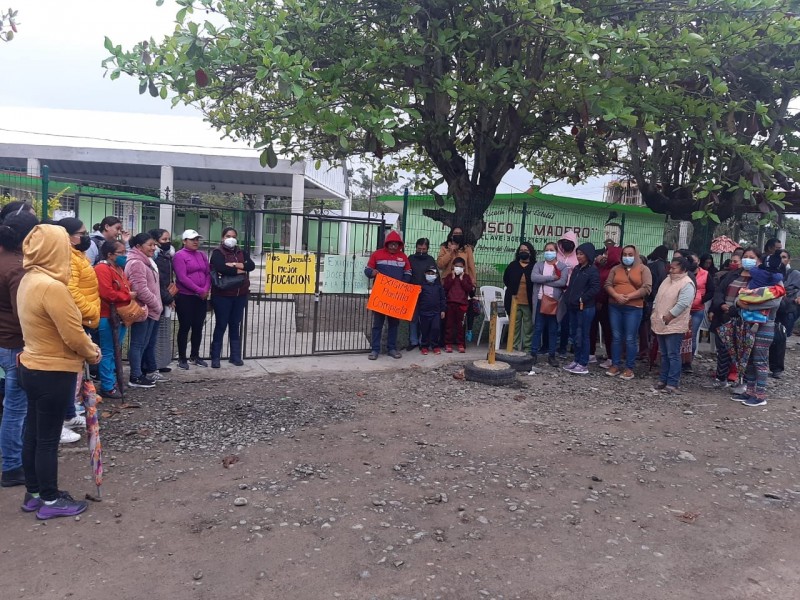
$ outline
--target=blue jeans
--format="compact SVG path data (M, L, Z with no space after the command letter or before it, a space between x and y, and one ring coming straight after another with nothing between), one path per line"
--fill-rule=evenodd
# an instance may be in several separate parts
M535 313L534 330L531 345L531 355L538 355L541 349L543 332L547 330L548 354L551 357L555 357L557 344L557 338L558 324L556 315L542 315L539 311L542 302L538 302L535 309Z
M148 318L144 322L134 323L131 327L129 351L130 378L138 378L143 375L142 368L143 360L145 351L151 341L151 337L156 337L153 335L159 321Z
M420 316L415 312L409 325L409 344L413 346L420 345Z
M626 351L626 368L633 370L638 352L638 335L643 309L639 307L613 304L609 304L609 317L612 334L611 359L614 366L621 368L622 343L624 338Z
M692 350L693 356L696 351L698 343L698 336L700 328L705 317L704 309L691 313L691 329L693 337L692 338Z
M590 346L590 333L591 327L596 311L595 306L586 307L582 310L570 308L568 313L570 332L570 336L573 340L575 351L575 360L579 365L588 366Z
M115 347L113 340L112 327L109 318L103 317L100 319L99 332L99 339L102 357L99 367L99 374L101 385L101 391L110 391L123 382L117 382L116 377ZM124 325L120 325L119 332L119 340L120 346L122 346L128 329Z
M382 329L385 321L388 321L388 325L387 348L389 352L396 350L396 346L399 323L399 319L390 317L380 313L373 312L372 343L372 352L380 354L381 348Z
M149 341L144 350L142 358L141 369L144 374L152 373L157 371L156 352L156 348L158 337L158 332L160 324L160 319L153 321L152 330Z
M22 352L22 348L8 349L0 347L0 365L5 373L5 396L3 400L3 410L2 423L0 427L0 451L2 455L2 471L5 472L22 467L22 449L25 419L27 412L27 397L19 382L19 373L16 363L17 356Z
M660 382L673 387L678 387L682 370L680 349L684 334L680 333L657 335L661 355Z
M230 359L241 359L241 325L248 300L247 295L233 297L221 296L212 296L212 301L215 317L215 326L213 332L211 354L211 358L219 359L221 355L222 343L226 329L228 330L229 342L231 348Z

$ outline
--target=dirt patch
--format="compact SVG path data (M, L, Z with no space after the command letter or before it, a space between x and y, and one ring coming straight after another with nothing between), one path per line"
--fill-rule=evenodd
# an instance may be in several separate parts
M609 599L686 600L797 599L800 582L797 542L800 501L798 384L788 378L770 386L771 401L765 408L749 409L710 388L710 379L698 373L684 381L685 395L671 398L651 391L647 372L629 383L610 378L597 369L584 378L543 366L513 389L493 388L455 378L457 364L430 370L411 367L393 372L269 376L264 379L162 384L157 391L133 391L130 398L142 408L103 407L107 473L103 500L79 519L41 523L19 511L20 488L0 492L4 542L0 562L5 598L139 598L423 599ZM63 449L60 482L77 496L91 490L84 448ZM787 373L797 373L797 354L789 353ZM711 363L697 362L696 371L705 371Z

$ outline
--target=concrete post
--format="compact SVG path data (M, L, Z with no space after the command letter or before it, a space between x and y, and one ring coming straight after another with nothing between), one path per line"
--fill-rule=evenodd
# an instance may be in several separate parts
M255 222L255 236L253 252L253 256L260 257L263 253L264 221L264 212L259 212L255 214L254 224ZM255 208L258 210L263 210L266 202L266 196L264 195L257 199L255 203Z
M39 177L41 173L41 168L39 159L33 158L28 158L27 161L26 172L28 176Z
M174 218L174 205L173 207L175 189L174 188L174 176L173 167L169 166L161 166L160 185L160 195L161 203L159 209L159 228L164 229L171 232L173 236L179 236L182 232L173 232Z
M303 253L303 248L302 238L303 230L303 219L300 215L304 213L304 190L305 178L304 174L292 174L292 181L291 210L293 214L291 218L291 229L289 249L291 253Z
M690 229L691 221L681 221L679 225L678 249L688 248L690 240Z
M783 248L787 247L786 246L786 242L787 232L786 230L781 228L777 230L776 236L781 242Z

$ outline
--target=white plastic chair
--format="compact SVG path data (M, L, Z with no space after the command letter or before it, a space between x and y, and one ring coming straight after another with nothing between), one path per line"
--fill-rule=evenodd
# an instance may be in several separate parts
M484 330L484 326L488 324L490 320L491 306L491 302L496 301L503 305L504 293L503 289L495 286L481 286L480 291L481 301L483 306L484 318L477 339L476 345L480 344L482 334ZM496 350L500 350L500 341L502 336L503 328L508 325L509 321L508 314L504 317L498 316L497 321L496 344Z

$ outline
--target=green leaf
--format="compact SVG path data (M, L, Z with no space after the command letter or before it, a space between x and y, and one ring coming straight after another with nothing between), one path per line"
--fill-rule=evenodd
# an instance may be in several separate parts
M166 99L168 95L168 90L166 86L164 86L160 88L160 90L159 94L161 99Z
M691 216L692 220L700 220L705 218L706 214L707 213L703 210L698 210L700 211L696 211L692 212Z
M276 168L278 163L278 158L271 143L265 150L266 156L266 164L272 169Z
M388 148L392 148L396 145L396 141L393 135L389 132L385 132L380 136L384 146Z

